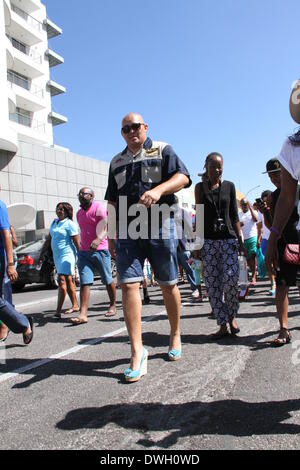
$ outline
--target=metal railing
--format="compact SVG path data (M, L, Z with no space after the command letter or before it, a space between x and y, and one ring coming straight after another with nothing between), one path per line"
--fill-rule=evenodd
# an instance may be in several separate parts
M32 117L21 113L10 113L9 115L9 119L14 122L24 126L28 127L37 132L41 133L45 133L45 123L32 119Z
M11 8L17 15L21 17L30 25L35 29L39 31L43 30L42 29L42 23L40 22L36 19L12 3L11 4Z
M19 51L28 56L35 62L39 64L42 64L42 56L35 51L33 50L28 46L12 37L8 35L7 36L8 38L11 42L14 48L18 49Z
M23 78L15 73L11 71L7 71L7 79L9 82L21 87L27 90L32 94L40 98L44 98L44 90L36 85L31 83L29 79Z

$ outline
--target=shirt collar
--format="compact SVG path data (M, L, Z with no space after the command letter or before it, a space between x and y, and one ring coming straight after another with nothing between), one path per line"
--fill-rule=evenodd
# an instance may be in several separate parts
M152 141L148 136L146 140L144 143L143 148L148 150L152 148ZM122 155L123 156L124 156L128 153L130 152L131 154L131 152L128 147L128 146L123 150Z

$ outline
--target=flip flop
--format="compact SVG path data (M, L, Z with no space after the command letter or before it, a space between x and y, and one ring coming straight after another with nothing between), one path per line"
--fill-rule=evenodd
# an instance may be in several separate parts
M116 308L114 307L110 307L108 311L105 315L106 318L112 317L116 316Z
M27 319L28 317L29 324L31 328L31 332L32 333L28 334L23 333L23 342L26 346L30 344L33 338L34 333L33 318L32 316L28 316Z
M89 323L88 322L87 320L84 320L78 317L75 317L70 319L73 325L75 326L85 324Z
M80 312L80 309L75 309L71 308L69 309L64 312L64 315L68 315L73 313L77 313Z

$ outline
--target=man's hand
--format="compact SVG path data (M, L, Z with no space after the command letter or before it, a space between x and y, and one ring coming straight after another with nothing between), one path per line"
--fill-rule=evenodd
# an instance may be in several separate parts
M7 274L9 278L12 283L16 282L18 278L18 274L16 270L15 266L7 266Z
M154 188L154 189L148 191L144 193L141 197L139 201L139 204L142 204L149 208L153 205L157 203L161 197L162 194L158 188Z
M262 201L261 202L257 202L257 207L260 212L264 214L264 213L269 211L271 209L267 206L266 202Z
M108 239L108 244L109 250L111 257L115 259L116 257L115 244L115 240L111 239Z
M93 251L97 251L98 248L100 243L101 243L101 240L97 238L98 239L96 239L91 243L90 248Z

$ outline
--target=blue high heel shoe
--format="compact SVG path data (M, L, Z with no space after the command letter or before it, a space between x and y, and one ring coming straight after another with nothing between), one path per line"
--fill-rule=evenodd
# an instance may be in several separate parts
M140 380L142 376L146 375L147 373L147 368L148 352L144 347L143 350L143 355L141 360L139 369L135 371L130 368L126 369L124 372L124 376L126 381L129 382L136 382Z
M168 352L168 357L170 361L176 361L180 359L182 354L181 348L180 350L174 349L173 349Z

